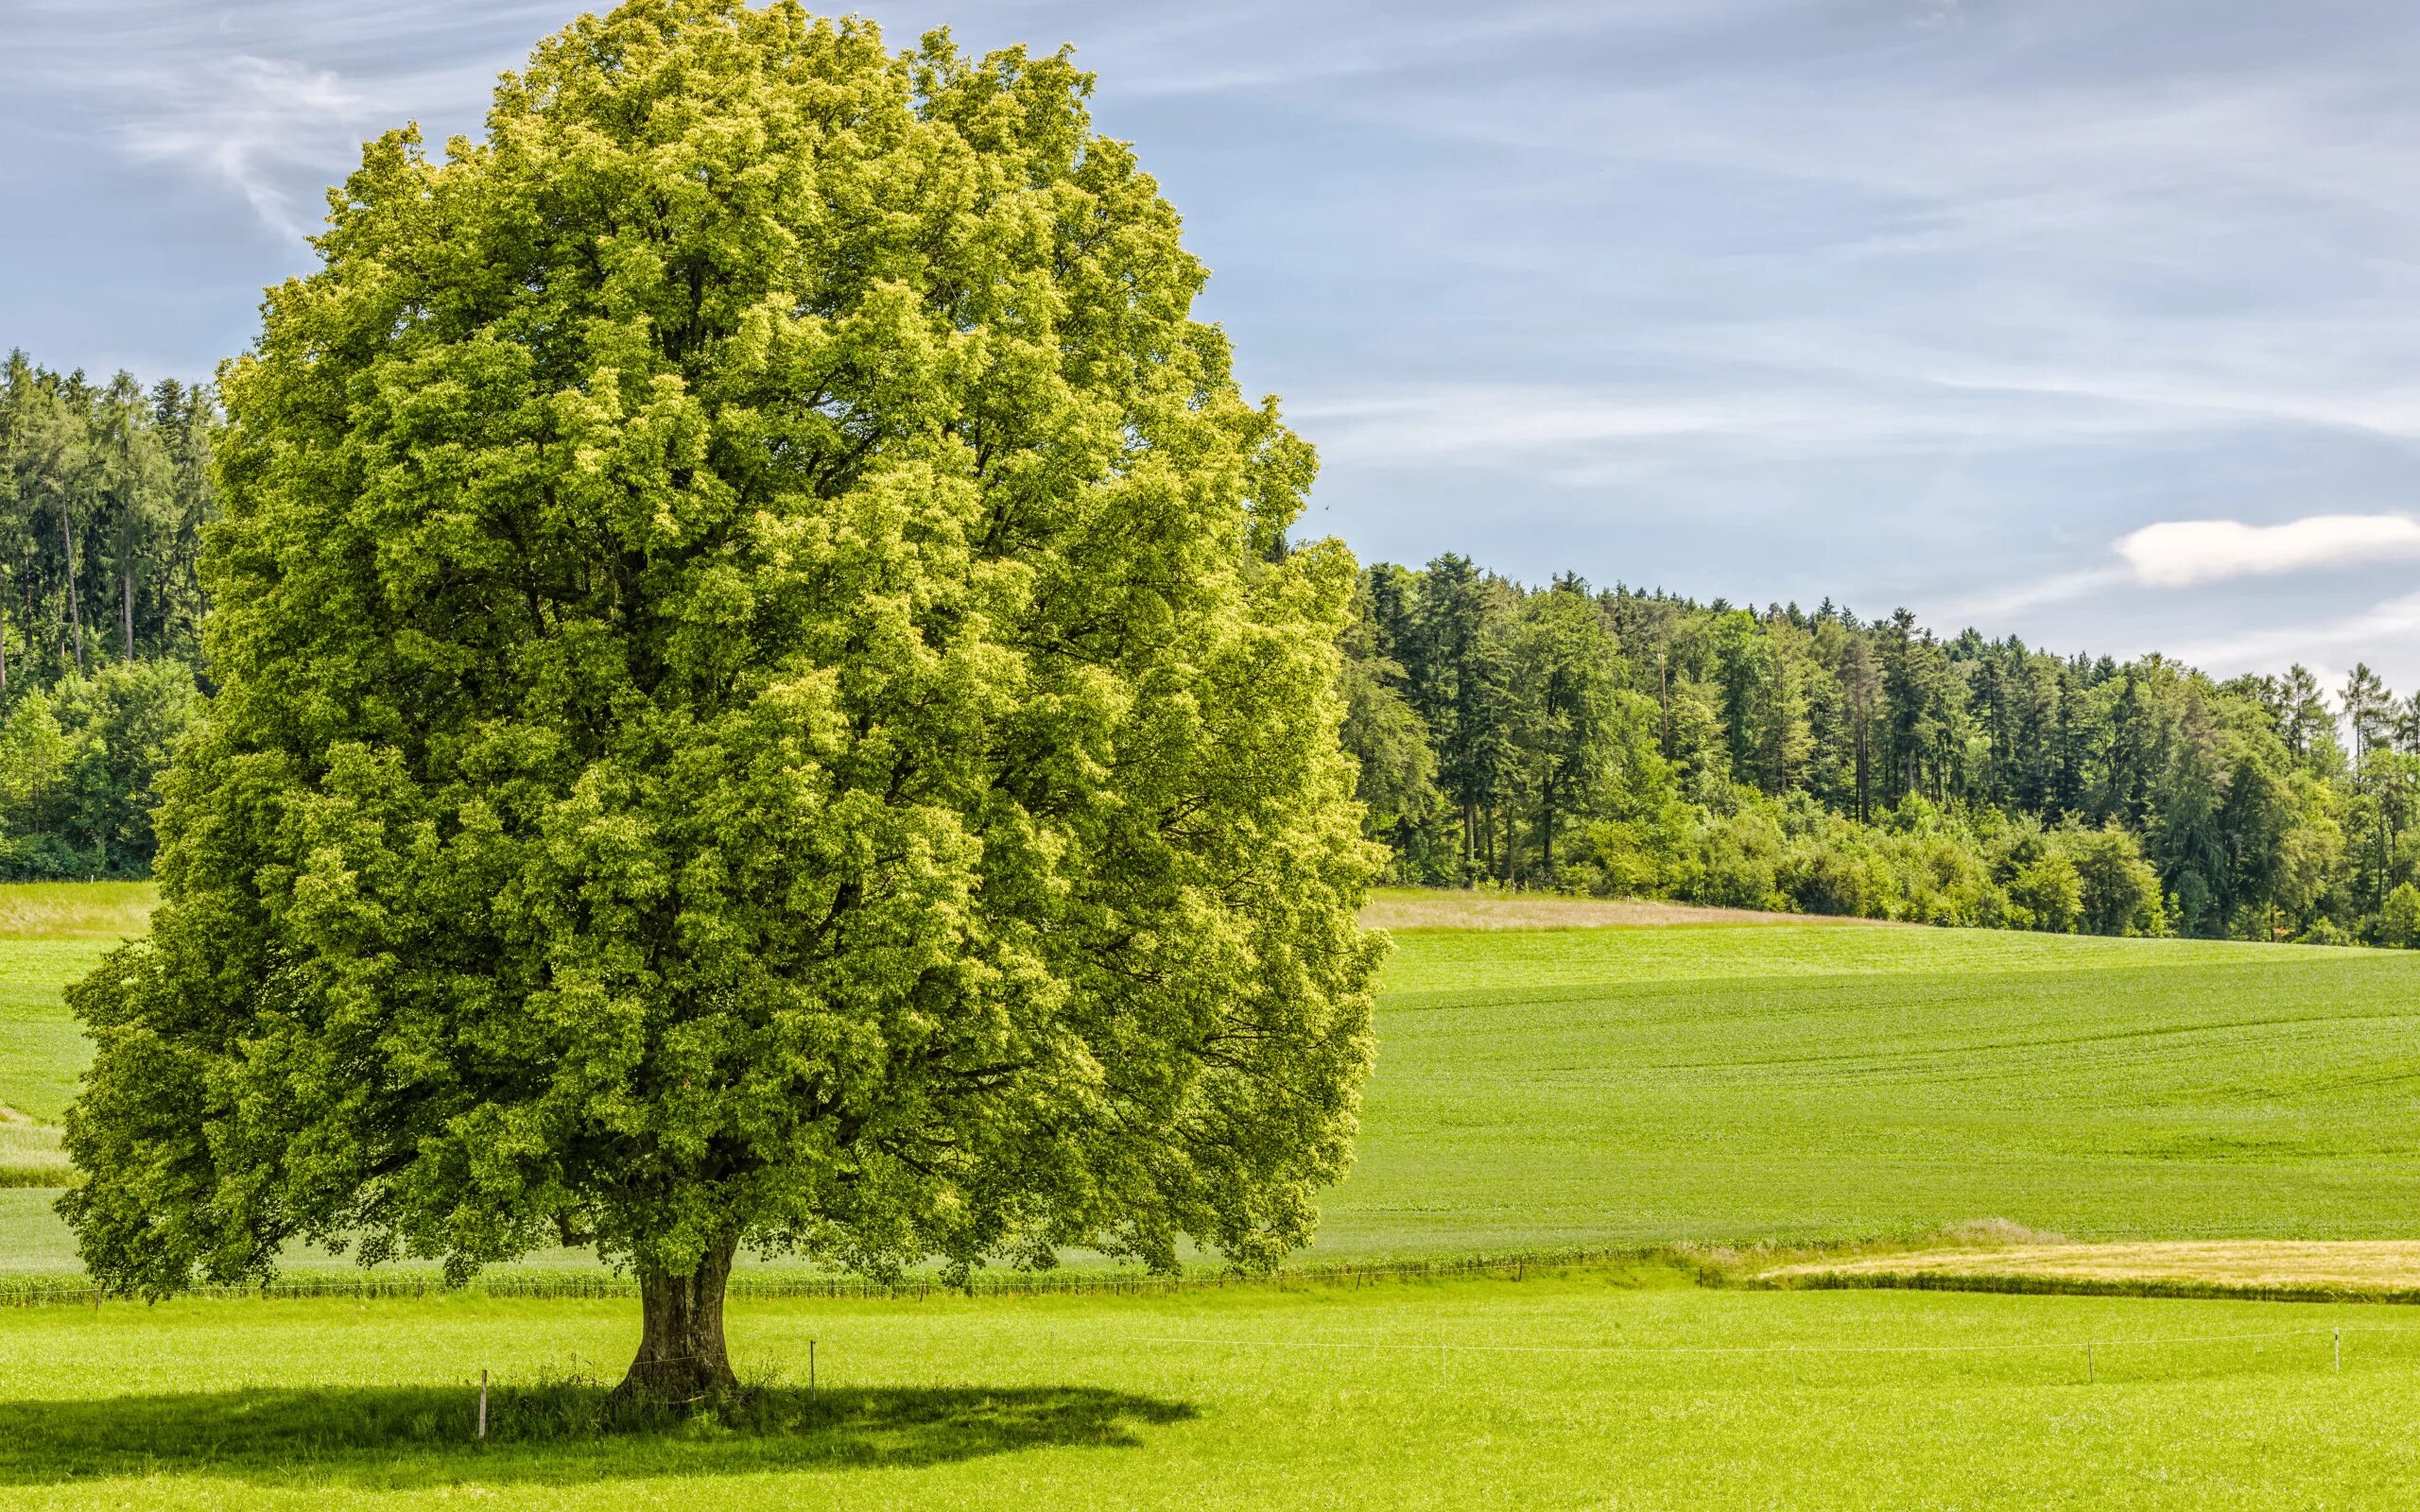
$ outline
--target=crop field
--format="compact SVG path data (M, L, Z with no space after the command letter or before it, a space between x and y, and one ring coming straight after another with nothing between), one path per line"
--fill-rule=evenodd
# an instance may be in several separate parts
M1678 1276L1616 1272L1515 1281L1191 1293L1173 1298L734 1304L735 1358L767 1390L740 1419L608 1437L589 1429L599 1393L581 1379L619 1364L635 1331L629 1304L509 1302L475 1295L416 1302L216 1302L26 1310L0 1320L0 1501L13 1508L808 1506L838 1508L1613 1507L2377 1506L2420 1479L2420 1452L2406 1429L2420 1401L2420 1315L2401 1309L1846 1292L1752 1293L1698 1290ZM473 1441L479 1369L493 1373L489 1442Z

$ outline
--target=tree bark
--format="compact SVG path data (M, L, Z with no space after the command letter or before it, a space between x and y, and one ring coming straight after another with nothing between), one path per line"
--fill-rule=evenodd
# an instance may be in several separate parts
M616 1397L675 1402L689 1401L737 1386L726 1354L722 1307L735 1246L735 1238L718 1242L699 1262L696 1270L685 1276L649 1268L640 1273L644 1333L635 1360L615 1393Z
M133 569L130 562L122 570L122 653L124 661L132 662L135 656L133 600L134 596Z
M60 518L65 549L67 596L73 637L75 665L79 676L85 671L84 641L76 579L77 567L75 540L72 529L72 521L62 502Z

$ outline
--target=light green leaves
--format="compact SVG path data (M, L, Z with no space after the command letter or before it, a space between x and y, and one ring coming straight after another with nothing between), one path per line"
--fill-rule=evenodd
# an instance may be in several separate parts
M615 1259L679 1273L727 1237L882 1270L935 1254L959 1265L1088 1243L1170 1264L1181 1234L1261 1263L1308 1237L1311 1194L1347 1160L1378 944L1353 922L1371 865L1339 747L1334 644L1354 583L1341 547L1283 548L1314 466L1308 448L1235 389L1224 337L1186 315L1203 275L1131 150L1090 134L1083 77L1062 59L886 53L873 28L718 0L642 0L551 38L498 93L486 138L430 163L407 133L375 142L336 205L320 271L272 292L255 350L228 371L227 518L213 540L215 720L171 781L156 934L77 993L102 1054L69 1140L92 1178L69 1205L95 1274L136 1291L262 1270L288 1237L355 1236L369 1251L442 1258L457 1273L574 1231Z

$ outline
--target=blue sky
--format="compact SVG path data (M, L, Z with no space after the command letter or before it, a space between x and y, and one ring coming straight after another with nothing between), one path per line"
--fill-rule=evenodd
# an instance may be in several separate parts
M1739 601L1838 599L1869 615L1905 605L1944 631L1970 622L2060 650L2179 653L2223 674L2302 660L2331 676L2365 656L2403 690L2420 682L2420 8L2377 0L1628 0L1481 4L915 2L865 7L901 44L940 23L972 44L1071 43L1099 77L1098 125L1137 144L1216 275L1202 310L1234 332L1247 387L1278 392L1325 464L1308 523L1374 558L1418 561L1450 548L1531 580L1560 569ZM574 6L433 0L0 0L0 337L54 365L198 376L247 340L259 287L308 264L301 237L366 134L408 118L441 135L476 128L487 86Z

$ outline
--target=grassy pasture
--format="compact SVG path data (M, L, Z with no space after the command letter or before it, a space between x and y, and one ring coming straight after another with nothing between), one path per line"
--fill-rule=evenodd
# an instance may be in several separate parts
M1353 1175L1327 1196L1316 1259L1685 1240L1726 1243L1916 1234L1987 1215L2077 1238L2420 1239L2420 1065L2409 1053L2420 1025L2420 954L1790 923L1553 929L1535 920L1591 919L1590 905L1517 900L1525 927L1400 930L1378 1011L1381 1051ZM62 1109L88 1052L57 994L108 947L98 936L0 940L0 1101L47 1125ZM41 1194L0 1192L0 1269L64 1268L73 1263ZM57 1180L55 1135L43 1126L0 1124L0 1169ZM140 895L83 907L47 888L55 922L125 924ZM0 888L0 920L36 916ZM1447 899L1450 908L1489 911L1498 901Z
M156 885L147 882L0 884L0 1182L28 1149L43 1147L43 1137L27 1126L55 1125L72 1098L77 1079L91 1057L88 1045L60 998L65 986L87 972L113 944L144 933L157 898Z
M90 1056L89 1046L60 999L64 986L85 973L118 940L143 934L157 898L156 885L147 882L0 884L0 1199L12 1188L56 1187L70 1174L56 1129ZM15 1226L0 1201L0 1246Z
M1399 933L1379 1013L1381 1050L1355 1174L1328 1198L1321 1247L1360 1253L1614 1241L1816 1239L1924 1230L1988 1215L2078 1238L2420 1238L2420 954L1938 931L1777 926Z
M1677 1277L1632 1271L1496 1282L1200 1293L1160 1299L737 1304L730 1327L743 1374L781 1383L750 1418L608 1438L585 1430L597 1392L575 1381L625 1359L637 1332L629 1304L510 1302L472 1295L413 1303L213 1302L26 1310L0 1317L0 1502L13 1508L816 1506L836 1508L1657 1507L2348 1506L2387 1504L2420 1479L2420 1451L2404 1428L2420 1406L2420 1316L2399 1309L1849 1292L1749 1293L1696 1290ZM491 1443L470 1443L477 1370L494 1371ZM817 1340L818 1398L804 1393L807 1340ZM2332 1368L2332 1329L2348 1326L2342 1372Z
M1690 1271L1644 1261L1511 1281L1248 1287L1152 1297L735 1302L734 1354L763 1390L745 1415L639 1434L598 1434L602 1393L635 1342L636 1304L461 1295L416 1300L216 1300L0 1309L0 1505L15 1508L896 1506L1326 1507L2335 1507L2394 1504L2420 1484L2420 1453L2402 1428L2420 1408L2420 1310L2270 1302L1893 1291L1701 1289ZM2083 1238L2225 1236L2236 1265L2256 1239L2420 1239L2411 1037L2420 958L2399 954L1774 923L1567 929L1550 904L1509 926L1404 929L1389 967L1358 1168L1334 1194L1314 1259L1662 1240L1740 1241L1907 1234L1991 1213ZM107 946L108 936L0 940L0 1103L55 1118L86 1055L57 991ZM75 1263L45 1191L0 1191L0 1271L60 1272ZM468 1441L479 1369L494 1372L491 1442ZM806 1341L817 1341L818 1395L804 1393Z

